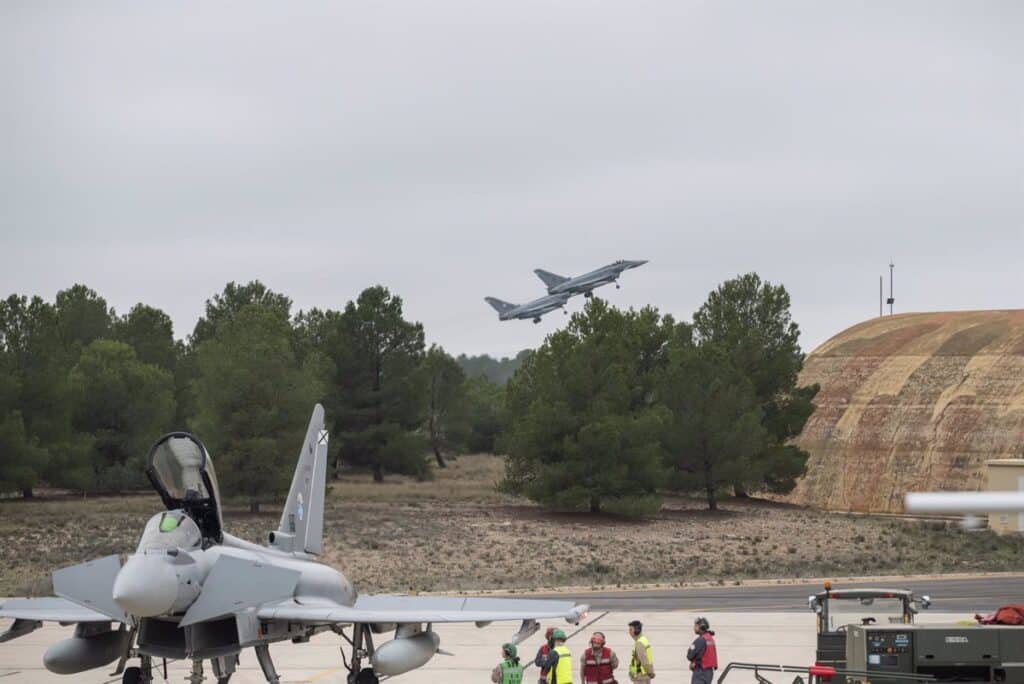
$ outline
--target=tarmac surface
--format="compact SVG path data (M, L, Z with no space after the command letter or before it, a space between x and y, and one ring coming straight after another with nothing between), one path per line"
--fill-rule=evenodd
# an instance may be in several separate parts
M682 655L693 638L692 625L695 615L707 616L717 634L721 661L795 665L809 665L814 658L815 616L807 609L807 596L821 588L819 583L756 586L736 586L636 592L567 595L592 604L590 619L607 610L613 611L568 643L575 655L585 646L585 637L595 630L604 631L623 664L617 674L620 682L628 682L625 669L631 643L624 626L632 619L640 619L653 646L658 682L689 682ZM403 684L467 684L489 681L489 672L498 660L500 644L507 641L518 625L497 622L484 629L458 624L437 626L442 649L455 653L453 657L438 655L422 668L394 679ZM986 612L1017 599L1024 590L1024 576L935 579L835 584L844 587L873 585L906 588L934 596L934 607L919 617L919 622L953 622L971 618L975 612ZM42 655L50 644L72 635L72 628L48 624L44 628L10 643L0 644L0 684L55 682L94 684L120 681L120 677L110 677L112 666L72 676L53 675L42 667ZM318 682L324 684L340 684L346 681L338 647L342 641L335 635L322 634L307 644L279 643L270 648L283 682ZM251 650L244 651L232 684L256 684L264 681ZM523 660L530 659L542 641L538 633L521 645ZM171 663L168 681L185 682L186 663ZM729 684L744 684L755 681L749 672L729 676ZM793 674L768 676L774 684L790 684ZM531 667L523 681L532 684L537 670ZM207 669L207 681L215 681Z
M573 599L591 606L592 612L610 611L680 611L711 612L804 612L808 610L808 597L824 589L820 581L781 584L762 584L612 592L587 592L544 595L537 598ZM866 587L910 589L919 595L928 595L933 601L931 612L991 612L1003 605L1024 600L1024 575L994 575L985 577L971 577L867 580L835 583L836 588Z

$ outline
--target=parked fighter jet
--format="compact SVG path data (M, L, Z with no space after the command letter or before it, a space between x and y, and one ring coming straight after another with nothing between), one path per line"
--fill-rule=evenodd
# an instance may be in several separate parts
M535 269L535 273L546 285L548 293L552 295L565 293L570 295L581 294L589 298L595 288L614 282L619 289L618 279L623 272L647 264L646 260L631 261L627 260L619 260L610 264L576 277L565 277L540 269Z
M485 301L491 305L498 313L501 321L516 319L532 319L535 324L540 322L544 314L559 308L563 308L571 295L567 293L547 296L522 304L513 304L491 297L485 297Z
M377 684L379 676L399 675L426 664L439 650L439 636L431 629L434 623L475 622L479 628L497 620L522 621L513 641L520 642L538 630L538 619L562 618L577 624L588 608L566 601L358 595L343 574L316 560L322 548L327 447L323 408L315 406L279 525L268 537L269 546L254 545L224 531L217 481L210 456L202 442L190 433L177 432L161 437L149 451L147 476L168 509L153 516L146 525L136 551L123 566L117 554L53 572L54 597L10 600L0 606L0 618L14 618L12 626L0 635L0 643L25 635L51 621L76 625L74 635L48 648L43 664L54 673L72 674L118 662L123 683L152 682L153 658L192 660L190 683L203 682L203 663L208 660L219 683L229 682L242 649L252 647L268 683L280 682L268 650L271 643L288 640L301 644L322 631L338 633L350 647L351 658L342 657L350 684ZM375 646L374 636L394 630L394 638ZM139 666L124 668L129 659L139 658Z

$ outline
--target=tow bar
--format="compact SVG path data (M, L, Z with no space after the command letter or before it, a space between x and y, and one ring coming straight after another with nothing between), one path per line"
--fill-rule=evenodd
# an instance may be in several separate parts
M717 682L723 684L731 672L737 670L753 672L758 684L774 684L762 673L796 674L791 684L828 684L838 675L850 677L869 682L869 677L876 677L880 673L856 670L839 669L824 665L798 666L730 662L719 675ZM885 672L883 678L911 682L934 682L936 677L929 675L920 675L901 673L891 673Z

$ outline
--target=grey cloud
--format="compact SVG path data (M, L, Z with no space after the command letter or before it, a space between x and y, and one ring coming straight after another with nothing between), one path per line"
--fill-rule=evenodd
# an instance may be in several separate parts
M141 299L171 312L181 336L189 331L205 300L229 280L259 278L294 297L298 307L341 306L363 287L380 281L405 297L409 314L425 322L429 336L454 351L506 353L538 343L563 317L551 314L541 325L497 322L482 296L521 301L541 294L532 267L574 274L619 257L652 259L607 295L619 305L651 304L686 319L718 282L747 269L788 285L807 347L876 312L876 279L892 256L897 262L899 309L1020 307L1019 251L1024 244L1020 67L1024 8L1018 3L706 3L665 1L633 3L551 2L141 4L137 3L6 3L0 7L0 191L0 290L52 294L73 281L86 281L122 309Z

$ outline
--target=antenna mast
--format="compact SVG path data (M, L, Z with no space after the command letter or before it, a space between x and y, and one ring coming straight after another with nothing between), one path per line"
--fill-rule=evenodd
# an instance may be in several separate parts
M893 289L893 280L894 264L891 259L889 266L890 274L890 285L889 296L886 303L889 305L890 312L889 310L890 315L893 315L894 298Z

